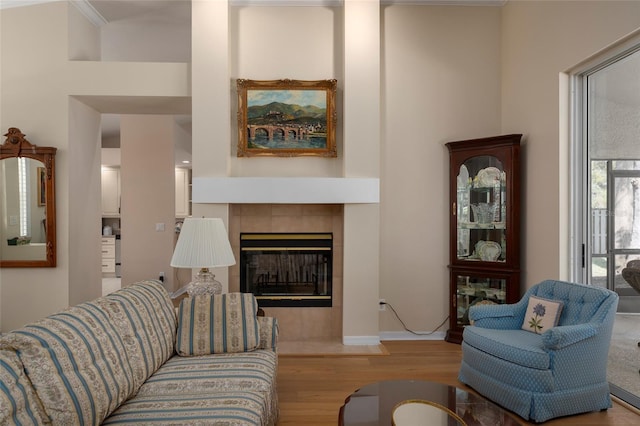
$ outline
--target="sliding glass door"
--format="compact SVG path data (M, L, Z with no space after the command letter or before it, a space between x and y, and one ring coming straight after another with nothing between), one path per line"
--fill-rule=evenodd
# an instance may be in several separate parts
M575 258L574 278L578 281L610 289L618 293L620 299L610 351L608 376L613 394L636 406L640 406L640 359L637 354L640 337L640 287L634 278L636 268L640 285L640 44L606 59L577 78L577 91L581 107L579 136L575 147L576 157L573 218L576 244L574 248Z

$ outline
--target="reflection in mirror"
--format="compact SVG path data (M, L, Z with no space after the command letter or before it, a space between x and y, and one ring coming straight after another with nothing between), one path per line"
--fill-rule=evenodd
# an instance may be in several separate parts
M56 267L55 204L55 172L54 163L56 148L40 147L31 144L17 128L10 128L5 143L0 146L0 267Z

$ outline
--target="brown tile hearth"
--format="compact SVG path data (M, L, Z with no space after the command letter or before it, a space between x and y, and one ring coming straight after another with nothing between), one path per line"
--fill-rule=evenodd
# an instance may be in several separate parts
M329 338L340 343L342 335L343 237L343 206L319 204L234 204L230 205L229 234L231 243L236 259L240 258L240 233L307 232L331 232L333 236L333 281L332 294L333 306L324 308L306 308L302 307L286 308L264 307L265 315L278 318L281 342L327 342ZM229 277L229 291L240 291L240 276L239 265L237 264L230 268Z

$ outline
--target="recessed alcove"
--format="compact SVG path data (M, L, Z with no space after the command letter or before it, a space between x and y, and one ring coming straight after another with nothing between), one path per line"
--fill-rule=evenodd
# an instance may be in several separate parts
M280 340L291 341L338 339L342 338L342 300L343 278L343 205L339 204L229 204L229 235L236 259L240 259L240 233L329 233L333 234L332 285L332 307L264 307L265 314L279 319ZM229 291L240 291L240 262L230 268L229 283Z

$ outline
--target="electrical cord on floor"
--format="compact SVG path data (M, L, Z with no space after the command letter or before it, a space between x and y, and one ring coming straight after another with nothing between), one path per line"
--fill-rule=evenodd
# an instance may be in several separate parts
M385 305L389 307L400 322L405 330L415 335L430 335L434 333L439 329L446 323L449 318L449 316L446 317L443 322L439 324L436 328L429 332L424 333L420 333L409 329L399 316L398 314L391 304L387 302L380 302L381 305Z

